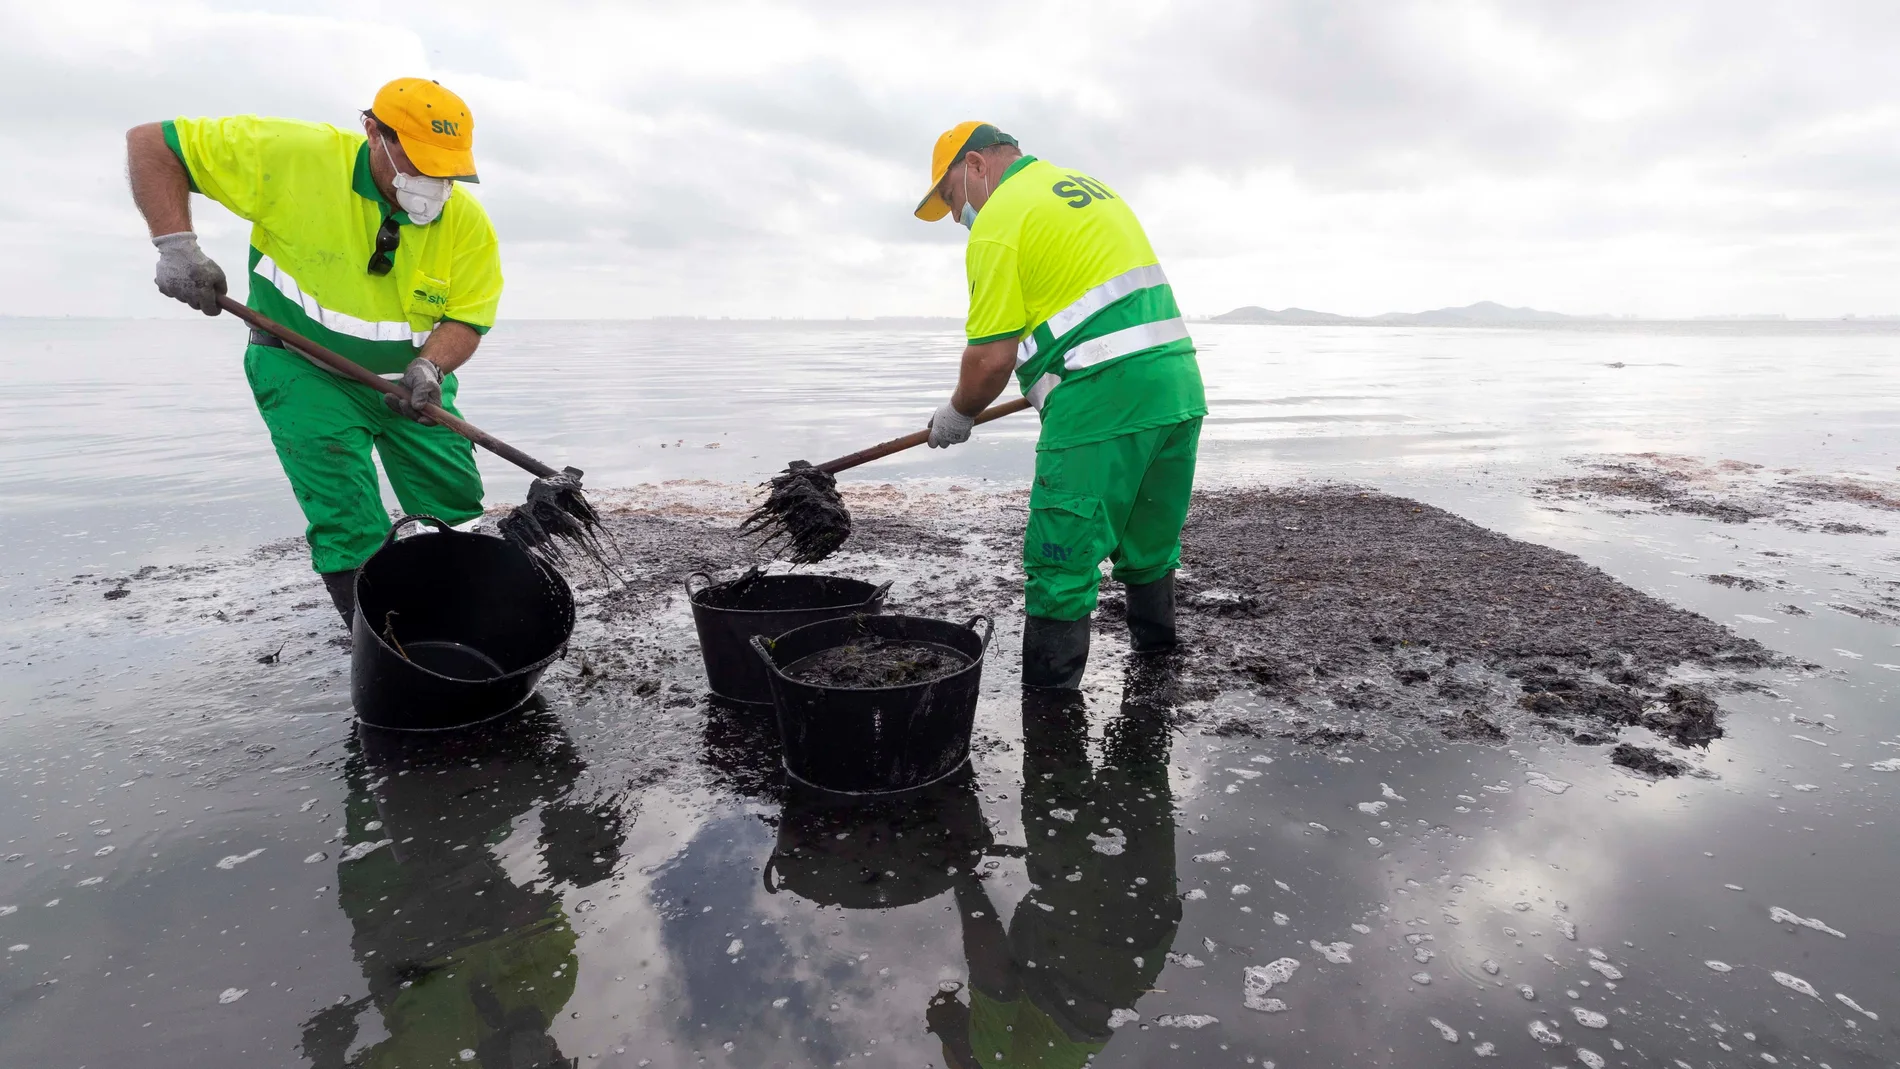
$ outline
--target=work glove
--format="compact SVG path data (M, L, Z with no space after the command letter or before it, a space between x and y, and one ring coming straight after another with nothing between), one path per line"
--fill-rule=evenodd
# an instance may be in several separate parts
M947 448L968 441L975 423L973 417L964 415L950 403L946 403L934 413L930 421L928 447L935 449Z
M383 400L392 411L427 426L435 426L435 422L423 413L422 406L429 404L442 405L441 371L433 362L418 355L408 365L399 383L409 391L410 400L404 401L393 395L385 394Z
M227 293L227 282L223 270L202 251L193 232L186 231L155 237L152 243L160 250L155 282L161 293L211 316L219 314L218 298Z

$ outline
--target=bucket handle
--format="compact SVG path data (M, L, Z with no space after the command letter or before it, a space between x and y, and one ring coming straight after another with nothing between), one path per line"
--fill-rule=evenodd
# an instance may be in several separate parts
M868 608L883 602L894 582L887 580L875 588L866 600L857 607L861 609Z
M780 887L774 885L774 876L775 858L768 858L762 871L762 876L764 888L769 894L777 894Z
M986 653L992 637L994 627L992 618L986 614L979 613L971 617L964 626L973 631L977 630L977 624L980 620L983 624L982 639L982 651Z
M450 524L432 515L418 514L402 516L393 523L382 544L384 548L388 547L396 538L401 528L410 523L423 523L432 524L445 533L450 533L454 530Z
M779 674L779 668L770 651L770 640L763 635L754 634L749 640L750 644L772 674Z
M713 578L707 573L703 571L696 571L689 574L684 580L683 585L688 601L692 602L697 596L713 585ZM696 579L704 580L704 585L696 593L693 587L693 581Z

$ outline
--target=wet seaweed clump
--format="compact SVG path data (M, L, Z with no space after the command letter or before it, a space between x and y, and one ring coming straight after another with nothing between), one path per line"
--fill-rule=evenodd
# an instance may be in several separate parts
M970 658L952 648L920 641L873 638L855 641L804 657L784 669L785 674L801 682L822 687L861 689L903 686L933 681L956 673L971 664Z
M1611 762L1645 775L1664 777L1680 776L1685 770L1686 766L1653 748L1640 747L1630 743L1618 743L1612 751Z
M818 563L836 552L851 535L851 517L836 488L835 475L799 459L770 480L768 498L744 520L740 528L742 535L756 538L759 550L800 564Z
M573 562L565 547L573 547L609 574L614 573L601 537L606 534L598 513L582 492L580 470L568 466L561 474L533 480L526 501L498 522L497 529L501 536L555 568L564 571Z

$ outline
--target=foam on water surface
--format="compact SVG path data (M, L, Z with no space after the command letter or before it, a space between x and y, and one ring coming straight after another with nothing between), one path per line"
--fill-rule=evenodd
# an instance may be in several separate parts
M1808 981L1792 974L1778 970L1772 972L1772 977L1777 983L1796 992L1818 1000L1820 996L1816 989Z

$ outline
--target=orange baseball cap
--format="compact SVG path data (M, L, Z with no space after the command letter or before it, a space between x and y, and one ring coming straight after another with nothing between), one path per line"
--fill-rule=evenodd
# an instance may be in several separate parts
M1016 139L1001 131L992 124L968 120L951 128L937 139L932 155L930 189L914 211L916 217L925 221L937 221L949 214L952 208L936 192L951 165L969 152L978 151L1000 144L1017 145Z
M464 100L435 81L418 78L399 78L384 85L376 94L371 109L374 117L397 133L401 145L410 160L424 175L478 183L472 151L473 121Z

